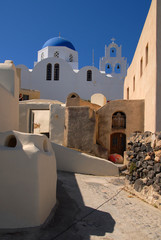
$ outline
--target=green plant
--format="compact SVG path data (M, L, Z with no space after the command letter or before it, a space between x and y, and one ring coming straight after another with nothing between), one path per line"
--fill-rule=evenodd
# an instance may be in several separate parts
M135 172L136 168L136 163L132 162L129 168L130 175L131 174L132 174L134 170Z

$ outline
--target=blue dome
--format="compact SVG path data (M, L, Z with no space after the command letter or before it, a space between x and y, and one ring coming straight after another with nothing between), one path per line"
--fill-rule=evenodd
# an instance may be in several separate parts
M48 46L60 46L67 47L73 50L75 50L75 48L71 42L61 37L54 37L56 38L52 38L46 41L42 48L44 48Z

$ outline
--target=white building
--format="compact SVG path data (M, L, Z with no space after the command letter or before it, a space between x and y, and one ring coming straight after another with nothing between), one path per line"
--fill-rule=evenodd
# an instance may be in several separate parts
M19 128L19 106L18 102L19 94L19 79L18 72L15 67L15 66L11 60L7 60L3 63L0 63L0 111L1 115L0 120L0 132L2 132L12 130L18 130Z
M96 93L100 93L104 95L108 100L118 99L123 98L123 89L124 79L126 75L127 71L127 63L125 58L121 56L121 49L118 45L113 42L107 47L105 45L105 57L100 60L100 70L93 66L86 66L78 70L78 53L72 43L60 37L56 37L48 40L38 52L37 62L34 63L34 68L29 70L26 66L22 65L18 65L17 68L21 68L21 88L35 89L40 91L40 98L47 99L54 99L65 102L66 98L71 92L75 92L79 94L81 98L86 100L91 99L91 96Z

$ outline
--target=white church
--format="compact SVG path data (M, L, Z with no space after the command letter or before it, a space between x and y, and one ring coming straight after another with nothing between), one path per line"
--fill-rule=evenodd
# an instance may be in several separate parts
M31 89L40 91L40 99L52 99L61 101L65 102L66 98L71 92L75 92L83 99L87 100L91 99L91 96L97 93L102 94L106 97L107 100L122 99L123 97L123 89L124 79L127 73L127 61L122 55L122 47L116 44L113 39L109 46L105 46L105 57L100 59L100 65L99 69L93 66L86 66L80 69L78 67L78 53L75 48L71 42L61 37L54 37L45 42L41 49L38 51L37 58L37 62L34 63L34 69L28 69L25 65L21 65L15 66L21 69L21 88L26 89Z

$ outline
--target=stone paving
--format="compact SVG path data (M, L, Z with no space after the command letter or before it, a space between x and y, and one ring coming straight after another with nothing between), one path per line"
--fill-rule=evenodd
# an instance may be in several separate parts
M104 177L58 172L58 186L57 190L58 206L54 217L52 217L48 224L38 228L31 228L22 230L18 229L13 232L0 231L0 239L7 240L52 240L56 239L61 240L97 240L95 239L104 240L102 239L111 240L161 240L161 211L124 191L124 177Z

